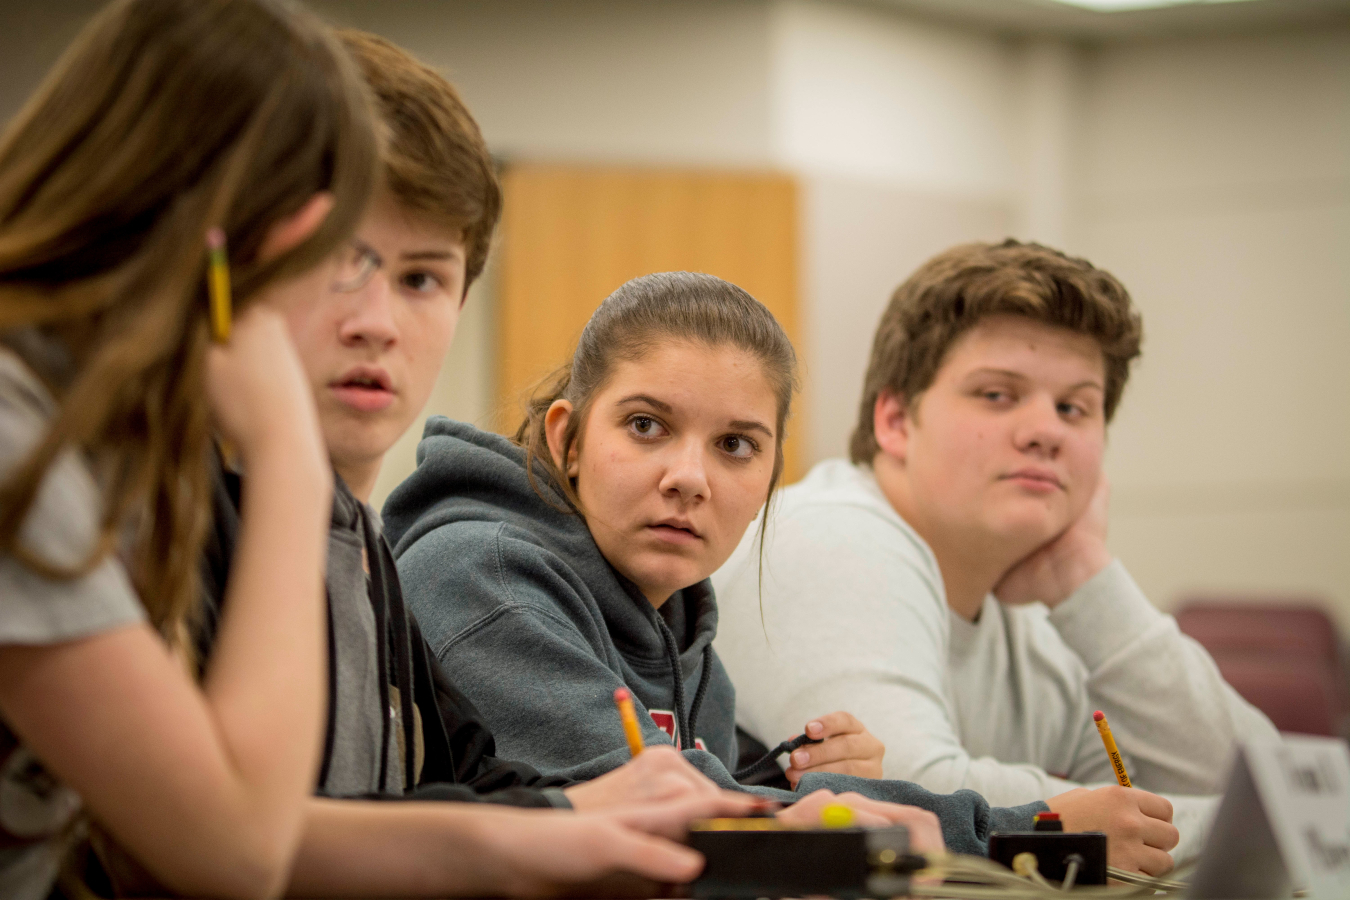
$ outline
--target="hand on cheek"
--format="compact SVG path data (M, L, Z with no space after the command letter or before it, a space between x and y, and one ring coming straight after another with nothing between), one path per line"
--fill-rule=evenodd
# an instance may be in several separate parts
M1000 602L1016 605L1039 601L1052 608L1062 602L1110 563L1112 557L1106 545L1109 495L1110 489L1106 477L1102 474L1091 499L1081 515L1060 535L1035 551L1010 569L994 587L994 594Z
M792 753L786 776L794 788L802 776L809 772L832 772L879 779L882 775L882 760L885 750L884 745L864 727L860 721L847 712L835 712L812 721L806 725L805 732L808 737L821 740L821 743L805 745Z

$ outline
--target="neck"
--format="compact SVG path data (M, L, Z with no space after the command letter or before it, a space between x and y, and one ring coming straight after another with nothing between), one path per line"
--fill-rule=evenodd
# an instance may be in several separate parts
M334 463L334 469L346 484L352 495L363 503L369 503L380 469L383 458L379 457L372 461L355 464L344 464Z
M659 590L653 590L645 588L641 588L642 593L654 609L658 610L673 596L673 592Z
M904 463L881 451L873 460L873 470L879 486L897 514L919 534L933 552L939 567L948 606L966 621L974 621L983 605L984 599L1017 559L1006 550L967 532L950 529L923 515L914 500L912 489Z

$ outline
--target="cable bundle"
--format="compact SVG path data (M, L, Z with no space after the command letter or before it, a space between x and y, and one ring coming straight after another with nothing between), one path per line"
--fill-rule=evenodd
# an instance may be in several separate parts
M1107 868L1109 876L1126 884L1105 886L1089 885L1074 886L1070 877L1064 884L1053 883L1039 874L1034 854L1019 854L1013 863L1018 871L1011 871L999 864L980 857L952 854L930 855L928 867L915 873L909 888L910 896L946 900L1062 900L1069 891L1076 897L1094 897L1118 900L1178 892L1188 887L1184 882L1157 879L1111 867ZM940 883L923 883L940 878Z

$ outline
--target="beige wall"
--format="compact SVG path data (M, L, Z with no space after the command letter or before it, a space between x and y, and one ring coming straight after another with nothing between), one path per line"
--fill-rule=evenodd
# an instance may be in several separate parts
M1186 590L1312 591L1333 597L1342 625L1350 627L1350 377L1344 358L1350 343L1350 30L1255 37L1157 42L1098 50L1086 63L1079 187L1074 210L1076 247L1117 273L1130 287L1145 317L1145 351L1111 435L1110 470L1116 489L1111 540L1151 595L1164 606Z

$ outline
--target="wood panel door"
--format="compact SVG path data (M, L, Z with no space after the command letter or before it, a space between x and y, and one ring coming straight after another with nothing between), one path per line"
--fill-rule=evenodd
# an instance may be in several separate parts
M709 273L741 286L771 309L800 353L798 290L798 196L795 182L782 174L651 169L632 169L513 163L502 172L505 201L500 243L495 385L498 431L512 433L521 420L525 396L539 380L569 359L588 316L612 291L631 278L659 271L689 270ZM804 403L795 401L786 454L785 483L801 476Z

